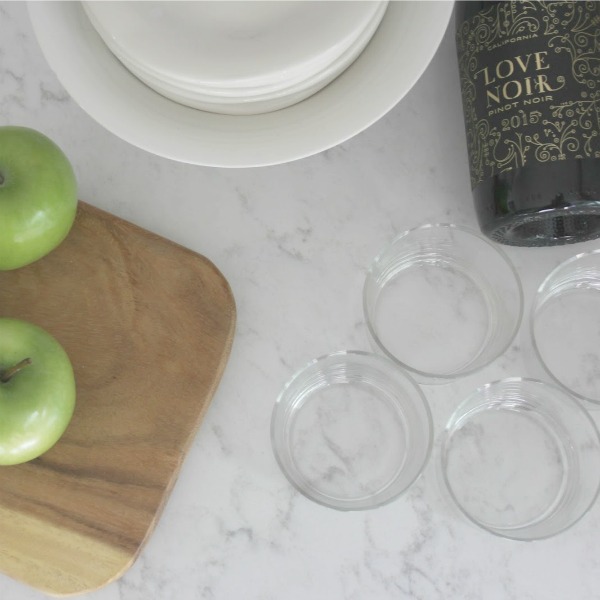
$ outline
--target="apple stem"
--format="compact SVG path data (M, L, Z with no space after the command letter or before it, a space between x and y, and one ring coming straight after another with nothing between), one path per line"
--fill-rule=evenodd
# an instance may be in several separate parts
M0 371L0 383L7 383L15 375L24 368L32 363L32 361L30 358L26 358L21 361L15 365L9 368L4 371Z

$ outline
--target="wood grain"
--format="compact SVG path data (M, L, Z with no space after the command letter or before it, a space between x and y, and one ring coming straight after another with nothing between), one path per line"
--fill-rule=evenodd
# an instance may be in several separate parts
M22 465L0 468L0 571L49 594L61 596L92 591L119 577L130 567L155 525L175 481L188 448L216 389L230 352L235 324L235 305L228 283L208 259L81 202L75 224L66 240L48 256L25 268L0 273L0 315L26 319L44 328L57 338L71 358L76 375L77 403L73 419L61 440L42 457Z

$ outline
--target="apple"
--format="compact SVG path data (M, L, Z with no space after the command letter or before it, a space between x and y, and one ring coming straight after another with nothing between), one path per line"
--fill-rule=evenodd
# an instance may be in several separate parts
M60 244L68 234L74 222L77 205L77 185L73 168L62 150L51 140L40 132L25 127L11 126L1 126L0 131L0 270L9 270L21 267L40 259Z
M0 318L0 465L14 465L32 460L49 450L63 434L72 418L75 406L76 389L73 370L69 357L58 341L43 329L31 323L11 318Z

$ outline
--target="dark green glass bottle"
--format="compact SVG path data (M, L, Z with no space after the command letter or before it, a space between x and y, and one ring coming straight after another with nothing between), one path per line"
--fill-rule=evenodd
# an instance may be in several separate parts
M501 243L522 246L546 246L584 241L600 237L600 42L600 2L544 2L512 0L502 2L458 1L456 8L456 38L473 197L481 229L487 236Z

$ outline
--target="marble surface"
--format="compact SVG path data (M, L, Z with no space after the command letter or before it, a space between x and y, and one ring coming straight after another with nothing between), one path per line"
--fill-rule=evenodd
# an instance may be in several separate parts
M340 349L369 349L360 298L366 269L378 249L397 232L428 222L450 222L476 228L470 194L456 64L451 32L447 34L432 63L413 90L383 119L341 146L291 164L250 170L227 170L179 164L136 149L99 126L72 101L45 62L33 35L24 2L0 3L0 123L32 126L54 139L73 161L82 199L208 256L230 281L238 308L237 332L227 369L157 528L134 565L121 579L85 597L91 600L175 599L182 600L307 600L405 600L588 600L599 597L600 559L596 545L600 532L600 504L568 532L543 542L525 543L494 537L466 522L451 508L437 484L435 454L421 477L403 498L372 511L340 512L315 504L294 491L280 471L271 450L269 428L274 400L289 377L310 359ZM507 249L524 283L526 319L509 350L483 371L451 384L423 387L432 408L436 437L459 400L475 386L506 376L542 376L529 341L527 318L533 292L547 272L568 256L599 244L547 249ZM43 595L0 574L0 597L4 600L40 600Z

